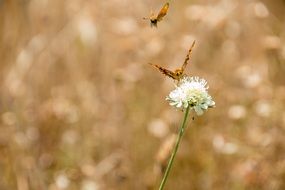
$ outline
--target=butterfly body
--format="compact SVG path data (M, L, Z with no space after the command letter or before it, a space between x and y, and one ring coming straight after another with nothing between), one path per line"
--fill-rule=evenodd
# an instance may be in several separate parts
M177 81L178 81L185 75L184 72L185 69L187 65L190 58L190 55L195 44L195 41L194 41L191 46L187 54L183 64L182 67L177 69L173 71L166 69L158 65L150 63L149 64L155 67L163 74Z
M175 75L177 76L181 76L183 74L183 70L181 69L176 69L174 72Z
M167 2L161 9L157 15L155 15L152 11L151 16L150 16L146 18L142 18L145 19L149 19L150 21L150 26L153 27L157 27L157 23L162 20L165 15L166 15L169 8L169 3Z
M159 21L155 18L151 19L150 20L150 26L153 27L157 27L157 22Z

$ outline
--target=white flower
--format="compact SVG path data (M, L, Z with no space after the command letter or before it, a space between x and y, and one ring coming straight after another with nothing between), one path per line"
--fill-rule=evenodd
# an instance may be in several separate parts
M170 105L183 110L190 106L190 109L193 109L197 114L198 115L202 115L204 111L208 109L209 108L214 107L215 103L212 99L212 98L208 93L207 89L208 91L207 81L198 77L190 77L186 76L180 80L177 87L172 91L170 93L166 98L166 100L168 100Z

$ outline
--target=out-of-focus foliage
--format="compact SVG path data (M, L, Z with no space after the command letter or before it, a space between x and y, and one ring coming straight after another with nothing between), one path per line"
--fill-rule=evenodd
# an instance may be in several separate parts
M165 97L174 87L172 80L165 77L147 64L149 62L173 69L181 65L192 42L196 39L196 45L186 72L189 76L201 76L209 82L211 95L216 103L216 108L210 110L201 117L195 117L189 124L168 182L166 189L233 190L257 189L262 190L285 190L285 15L285 2L281 0L250 0L246 1L236 0L192 1L184 0L170 1L169 12L156 28L150 28L149 23L141 18L149 15L151 8L157 11L166 2L162 1L106 0L0 0L0 190L58 190L62 189L77 190L133 190L156 189L170 152L174 137L183 115L180 111L175 110L166 103Z

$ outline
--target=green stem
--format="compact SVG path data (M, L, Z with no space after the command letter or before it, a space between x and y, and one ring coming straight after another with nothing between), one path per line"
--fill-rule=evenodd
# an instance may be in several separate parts
M186 125L186 123L189 113L189 107L186 108L188 109L186 109L182 125L181 125L178 136L176 140L175 146L173 150L172 154L169 161L165 172L159 188L159 190L163 190L169 174L171 168L175 157L181 140L182 136L183 136Z

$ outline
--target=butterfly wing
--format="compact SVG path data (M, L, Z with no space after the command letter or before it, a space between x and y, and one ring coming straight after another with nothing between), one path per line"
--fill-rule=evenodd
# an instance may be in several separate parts
M167 2L161 9L158 14L157 17L157 21L161 21L165 15L166 15L169 8L169 3Z
M191 46L187 54L183 64L181 68L182 73L183 73L187 65L190 58L191 53L195 44L195 41L194 41Z
M151 65L155 67L163 74L167 76L176 80L177 80L177 78L174 72L171 71L160 66L155 64L149 63Z

